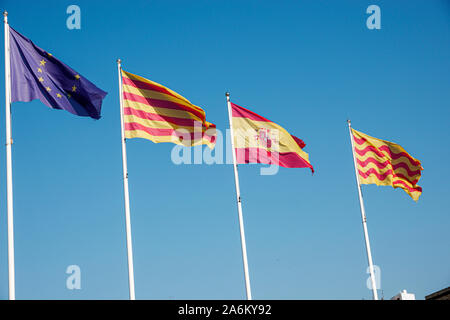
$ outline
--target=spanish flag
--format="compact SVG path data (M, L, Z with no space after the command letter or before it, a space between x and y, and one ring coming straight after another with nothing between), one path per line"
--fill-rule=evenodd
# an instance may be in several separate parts
M257 114L249 110L230 102L231 107L234 142L237 163L241 164L250 163L256 163L273 164L288 168L310 168L313 173L313 168L309 161L309 155L302 150L306 144L300 139L288 133L284 128Z
M417 202L422 192L422 188L417 184L421 176L422 167L420 161L409 155L400 145L387 141L375 138L358 131L351 128L354 142L354 148L360 182L362 184L372 184L390 186L397 188L401 188L411 196Z
M214 148L216 137L216 126L206 121L204 110L199 107L194 105L189 101L177 93L159 84L149 80L122 70L123 108L124 118L125 138L142 138L150 140L156 143L165 142L171 142L186 146L190 146L206 144L209 148Z

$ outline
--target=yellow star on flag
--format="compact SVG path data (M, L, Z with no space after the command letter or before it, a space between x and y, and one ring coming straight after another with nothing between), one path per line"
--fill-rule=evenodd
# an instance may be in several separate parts
M74 85L72 88L72 92L76 92L77 87Z
M50 87L46 87L46 89L49 93L51 90L51 88Z
M78 81L80 78L80 77L77 73L77 75L75 75L75 77Z
M41 82L43 82L45 80L41 77L40 77L37 79Z
M38 72L42 73L42 69L40 68L37 69Z
M46 61L44 59L40 61L40 65L43 66L45 66Z
M60 93L56 93L58 94L56 95L59 99L60 98L62 97Z

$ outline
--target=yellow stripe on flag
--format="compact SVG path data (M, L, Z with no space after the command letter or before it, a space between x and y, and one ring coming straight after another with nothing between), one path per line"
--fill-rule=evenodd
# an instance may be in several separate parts
M404 148L395 143L372 137L353 129L352 130L354 145L354 151L357 162L357 166L361 184L372 184L390 186L397 188L401 188L411 196L416 202L422 193L422 188L416 184L421 176L422 167L420 161L409 155Z
M273 135L274 140L279 142L278 145L274 144L270 151L276 151L281 153L294 152L300 155L304 159L309 162L309 154L303 151L287 131L276 123L265 121L258 121L240 117L233 117L232 121L234 133L234 138L235 148L260 148L268 150L267 146L258 139L260 129L263 128L268 129Z
M216 134L216 130L213 124L205 120L205 111L199 107L194 105L188 100L177 93L155 82L127 72L122 69L122 81L125 135L126 138L144 138L152 141L156 143L163 142L170 142L187 146L191 146L205 144L214 149ZM183 139L182 143L177 135L183 135Z

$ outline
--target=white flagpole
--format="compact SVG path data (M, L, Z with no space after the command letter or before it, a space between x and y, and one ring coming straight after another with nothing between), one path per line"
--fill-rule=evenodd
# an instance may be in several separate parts
M347 119L349 130L353 157L354 163L355 173L358 191L359 197L360 207L365 240L365 244L366 248L370 274L373 294L373 299L378 301L378 297L375 279L374 272L372 257L369 239L367 226L367 222L364 205L358 171L357 167L357 163L355 155L355 150L353 136L351 128L351 121Z
M127 164L126 147L126 143L124 127L123 104L122 80L121 67L121 59L117 59L118 69L119 84L120 106L121 131L122 143L123 172L124 188L125 210L126 229L127 249L128 262L129 284L129 294L130 300L135 300L135 294L134 271L133 260L132 243L131 230L130 207L129 201L128 178Z
M6 152L7 162L6 160L7 168L7 221L8 243L8 261L9 283L9 300L15 300L15 277L14 254L14 239L13 216L13 198L12 175L12 166L11 147L12 143L11 120L11 111L10 107L11 103L11 86L10 63L9 31L8 18L8 14L5 10L4 13L5 49L5 97L6 125Z
M238 209L238 213L240 232L241 244L243 260L244 271L246 292L247 300L252 300L252 296L251 291L249 275L247 255L245 236L243 218L240 192L238 172L234 143L234 138L232 122L232 115L230 101L230 95L227 91L226 95L227 99L228 112L230 129L233 160L235 181L237 202Z

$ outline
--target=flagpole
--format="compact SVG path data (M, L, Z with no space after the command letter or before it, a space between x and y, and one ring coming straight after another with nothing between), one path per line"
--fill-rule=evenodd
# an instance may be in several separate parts
M240 192L238 171L234 143L234 138L232 122L232 116L230 100L230 95L227 91L226 95L227 101L230 130L232 150L234 171L235 182L239 222L241 243L244 271L245 283L247 300L252 300L251 288L250 283L248 265L246 244L245 237L243 218Z
M12 142L11 119L11 111L10 107L11 103L11 87L10 64L9 30L8 19L8 14L6 10L4 13L5 49L5 100L6 122L6 141L7 187L7 221L8 243L8 263L9 285L9 300L15 300L15 275L14 252L14 239L13 216L13 197L12 174L12 152L11 148Z
M354 162L355 173L358 191L359 197L360 207L365 240L365 244L366 248L370 275L374 300L378 300L378 296L377 291L375 279L374 272L372 257L369 239L367 226L367 222L362 194L360 181L359 179L359 175L357 167L357 163L355 153L354 143L353 136L351 128L351 121L347 119L349 130L352 149L352 153Z
M121 59L117 59L118 69L119 86L120 104L121 133L122 141L122 148L123 170L124 191L125 207L126 232L127 246L128 267L129 283L129 294L130 300L135 300L135 294L134 271L133 260L132 243L131 230L130 207L129 200L128 177L127 165L126 144L125 133L124 129L123 102L122 82L121 67Z

